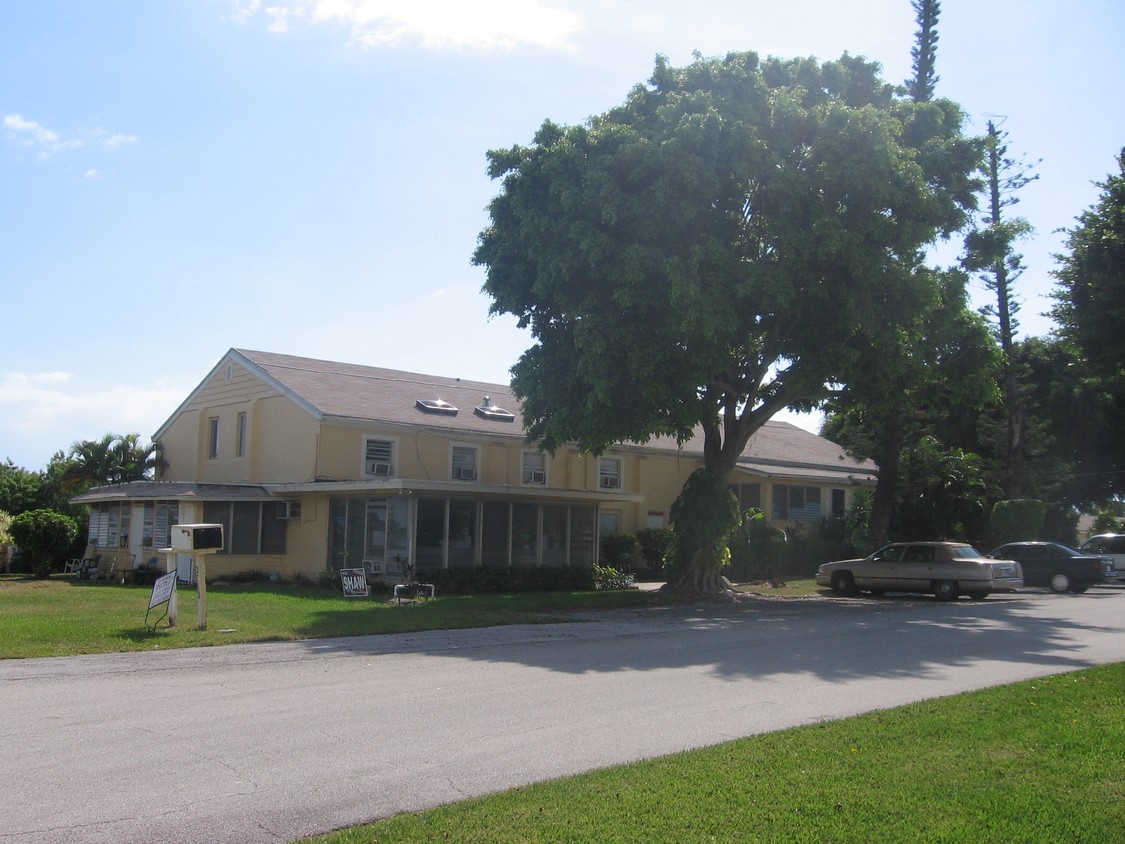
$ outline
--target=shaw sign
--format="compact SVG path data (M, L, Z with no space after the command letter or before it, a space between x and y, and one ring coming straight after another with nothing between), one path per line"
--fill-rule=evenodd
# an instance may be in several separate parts
M352 569L341 569L340 574L344 597L367 597L369 593L365 569L361 568L354 568Z

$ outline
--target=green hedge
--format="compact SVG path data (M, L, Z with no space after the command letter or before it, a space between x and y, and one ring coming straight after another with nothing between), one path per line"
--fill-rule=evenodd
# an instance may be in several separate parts
M433 583L438 594L470 594L549 591L589 591L595 588L594 575L591 567L575 566L550 566L527 568L516 568L496 566L456 567L419 573L418 579L428 583Z

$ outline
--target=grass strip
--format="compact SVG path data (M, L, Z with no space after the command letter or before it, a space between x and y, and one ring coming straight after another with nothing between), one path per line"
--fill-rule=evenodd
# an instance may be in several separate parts
M434 601L395 606L384 597L349 599L336 592L318 588L275 584L213 585L208 588L207 631L198 631L196 591L192 588L179 589L179 624L170 629L164 621L154 632L144 624L152 587L61 577L39 580L18 576L0 576L0 658L22 658L192 647L268 641L288 641L349 636L569 621L577 611L652 606L668 603L669 598L653 592L619 591L462 596L439 596ZM149 614L149 623L155 623L164 610L160 607Z
M452 842L473 844L691 842L863 842L931 842L949 844L992 842L1119 844L1125 839L1125 664L1114 664L911 705L886 711L767 734L714 747L608 769L388 819L312 839L317 844Z

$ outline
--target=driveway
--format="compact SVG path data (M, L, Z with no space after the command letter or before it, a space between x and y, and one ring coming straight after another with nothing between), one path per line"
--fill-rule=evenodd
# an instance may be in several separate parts
M541 780L750 735L1125 658L1125 590L1095 589L1081 596L1029 592L977 602L940 603L927 598L750 600L742 603L599 614L584 622L159 652L0 662L0 783L0 842L287 842L301 836Z

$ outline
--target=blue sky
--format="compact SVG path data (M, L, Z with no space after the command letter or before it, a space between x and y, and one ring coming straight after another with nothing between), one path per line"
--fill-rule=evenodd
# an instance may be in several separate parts
M151 435L232 346L500 382L530 340L509 318L488 319L482 271L469 262L496 186L486 175L485 151L528 142L544 118L571 125L622 102L630 87L647 79L657 52L677 63L749 48L765 55L837 58L844 50L879 61L893 83L908 77L915 24L910 0L751 0L684 3L663 0L4 0L0 7L0 279L4 319L0 363L0 458L30 469L43 469L53 452L109 432ZM1124 143L1125 7L1117 0L1078 0L1068 3L944 0L939 30L938 93L961 103L979 132L990 116L1003 120L1012 153L1042 162L1016 209L1037 231L1022 247L1028 270L1018 283L1023 333L1044 335L1058 233L1091 204Z

